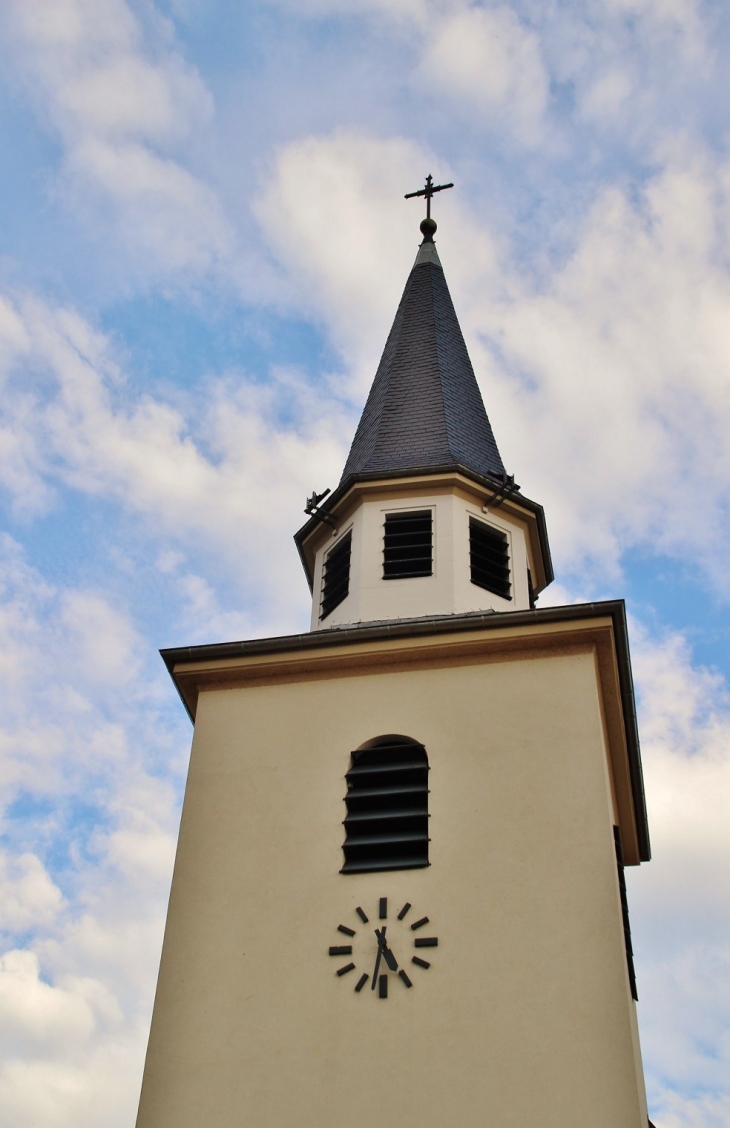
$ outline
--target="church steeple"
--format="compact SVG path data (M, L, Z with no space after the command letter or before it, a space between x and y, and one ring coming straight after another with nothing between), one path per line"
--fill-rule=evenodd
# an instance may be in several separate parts
M521 495L513 478L507 475L488 418L433 239L437 225L430 215L431 195L453 185L434 186L429 175L425 188L409 196L426 196L427 215L420 225L423 237L392 326L338 486L320 509L316 506L327 496L314 493L306 509L311 518L295 537L314 596L312 629L342 626L360 622L491 610L500 611L527 609L553 578L543 508Z
M430 218L342 484L307 501L309 520L296 537L314 592L311 634L176 648L162 655L196 726L137 1128L197 1128L201 1125L322 1128L465 1125L647 1128L624 867L650 857L624 604L620 601L531 609L534 594L552 579L542 510L504 476L433 247Z
M423 189L407 194L405 198L425 197L428 212L419 227L424 237L409 277L340 481L369 474L418 473L435 468L460 468L482 476L504 478L505 470L492 432L434 242L437 225L431 216L431 200L434 194L453 187L453 183L434 185L430 173Z
M505 471L483 403L435 245L429 237L423 241L410 274L342 475L343 482L354 476L399 472L416 473L437 469L460 469L485 477L503 478Z

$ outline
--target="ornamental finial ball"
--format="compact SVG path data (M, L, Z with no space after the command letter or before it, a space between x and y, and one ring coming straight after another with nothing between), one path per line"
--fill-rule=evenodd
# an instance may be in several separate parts
M433 242L433 237L437 229L437 225L435 221L429 217L424 219L423 219L420 225L420 230L424 237L424 242Z

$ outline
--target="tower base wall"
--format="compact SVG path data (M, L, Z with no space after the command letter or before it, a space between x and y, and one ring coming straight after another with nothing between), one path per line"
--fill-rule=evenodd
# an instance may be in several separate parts
M285 662L228 689L211 684L201 692L137 1128L343 1128L418 1126L581 1128L646 1128L647 1116L633 1002L628 983L612 829L616 816L603 697L594 646L555 644L525 655L478 653L455 659L424 643L418 663L393 652L391 666L329 667L326 674ZM426 869L341 875L346 770L353 750L379 735L405 735L425 744L430 764L430 862ZM372 975L379 901L388 897L388 935L413 988L392 975L387 1000L371 989L353 990L361 972ZM415 935L395 914L408 901L438 939L427 970L411 963ZM329 947L346 941L339 924L353 929L353 973L334 974L347 960L328 956ZM354 911L359 905L370 918L367 928Z

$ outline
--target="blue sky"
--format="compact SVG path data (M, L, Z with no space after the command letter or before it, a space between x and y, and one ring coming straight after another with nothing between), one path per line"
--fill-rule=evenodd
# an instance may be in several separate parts
M0 673L5 689L0 728L0 952L0 1120L13 1128L129 1128L134 1121L190 739L188 721L158 658L157 647L306 630L309 595L292 540L308 492L336 484L417 244L421 205L402 200L428 173L457 185L435 203L440 253L503 458L527 494L545 505L558 578L540 603L622 596L628 598L654 860L629 876L648 1095L657 1128L730 1128L730 834L726 812L730 777L728 494L730 478L730 166L727 99L730 10L718 0L527 0L499 3L445 0L6 0L0 13L0 505Z

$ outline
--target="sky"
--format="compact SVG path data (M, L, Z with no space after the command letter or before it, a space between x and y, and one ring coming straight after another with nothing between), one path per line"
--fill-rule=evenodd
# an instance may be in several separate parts
M0 1121L9 1128L130 1128L134 1125L191 736L191 727L157 652L161 647L290 633L308 629L310 596L293 541L308 492L336 485L418 242L422 204L402 199L429 174L456 187L434 200L438 248L503 459L528 496L544 504L557 576L539 605L623 597L627 602L654 860L627 873L649 1108L657 1128L730 1128L730 574L730 151L730 6L717 0L7 0L0 7L0 608Z

